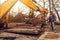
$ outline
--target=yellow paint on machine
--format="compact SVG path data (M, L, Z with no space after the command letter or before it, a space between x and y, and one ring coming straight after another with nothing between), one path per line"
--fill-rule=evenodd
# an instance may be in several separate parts
M38 7L34 4L32 0L19 0L31 8L36 11L38 10Z
M8 23L8 16L9 16L7 12L6 16L5 23Z
M0 6L0 18L4 17L12 6L16 3L17 0L7 0L4 4ZM31 8L35 10L38 10L38 7L34 4L32 0L19 0Z
M0 6L0 17L1 19L4 15L5 17L5 15L14 4L15 4L17 0L7 0L4 4Z

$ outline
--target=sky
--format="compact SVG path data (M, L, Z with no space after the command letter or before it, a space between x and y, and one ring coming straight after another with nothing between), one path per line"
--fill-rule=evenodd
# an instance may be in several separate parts
M24 14L28 15L29 14L26 14L30 12L30 8L25 5L19 1L18 0L12 8L11 8L10 12L12 12L12 11L17 13L14 13L14 17L15 16L19 13L17 12L22 12L22 14Z
M18 0L12 8L11 8L10 12L13 11L18 13L14 13L13 15L14 17L19 13L17 12L22 12L22 14L29 15L31 9L27 6L21 2L19 1ZM34 13L37 17L38 14L41 14L37 11L34 11Z
M6 1L8 0L0 0L0 5L1 5Z

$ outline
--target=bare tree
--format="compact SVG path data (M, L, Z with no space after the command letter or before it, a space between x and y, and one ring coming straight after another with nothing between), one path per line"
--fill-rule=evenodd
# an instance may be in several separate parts
M56 3L59 1L57 0L54 5L54 1L52 0L52 4L53 8L55 11L60 21L59 13L58 15L58 11L55 6L57 6L58 7Z

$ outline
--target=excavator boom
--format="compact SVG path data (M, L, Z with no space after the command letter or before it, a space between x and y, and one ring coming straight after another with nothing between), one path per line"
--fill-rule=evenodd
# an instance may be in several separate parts
M34 4L32 0L20 0L20 1L32 9L36 11L38 10L38 7Z
M0 19L1 19L5 17L7 18L4 20L8 20L8 16L7 13L13 6L18 0L7 0L6 2L1 5L0 6ZM36 11L38 11L38 10L42 13L44 13L44 10L46 14L47 13L49 12L43 8L39 8L34 4L32 0L20 0L20 1L32 9Z
M10 8L11 10L11 7L15 4L17 0L7 0L5 3L0 6L0 18L4 17L7 13L9 10Z
M6 15L7 13L16 2L18 0L7 0L5 3L0 6L0 19ZM38 7L34 4L32 0L20 0L21 2L25 4L32 9L36 11L38 10Z
M0 25L1 25L1 27L5 27L6 24L6 29L8 27L8 13L7 13L13 6L18 0L8 0L4 3L2 5L0 5ZM36 11L38 11L39 10L41 13L44 13L44 11L47 12L46 10L44 10L44 8L38 8L33 2L32 0L19 0L20 1L32 9ZM33 23L34 22L35 23L35 21L33 21L33 20L36 20L34 19L30 22ZM40 29L37 30L39 32L38 30ZM39 17L39 18L41 18ZM26 31L24 30L26 32ZM30 20L29 21L30 21ZM32 21L33 21L33 22ZM2 24L2 25L1 24ZM36 29L36 28L35 28ZM30 30L30 29L29 30ZM28 33L28 32L27 32Z

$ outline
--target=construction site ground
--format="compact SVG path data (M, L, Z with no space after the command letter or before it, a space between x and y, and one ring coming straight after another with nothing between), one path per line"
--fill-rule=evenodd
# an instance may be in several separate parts
M23 33L19 34L21 33L16 33L8 32L4 30L0 30L0 40L60 40L60 25L56 25L56 28L57 32L55 33L52 31L50 25L46 25L44 29L46 31L40 31L39 34L21 34ZM21 27L19 27L12 27L9 29L17 29ZM38 26L37 28L39 28Z

